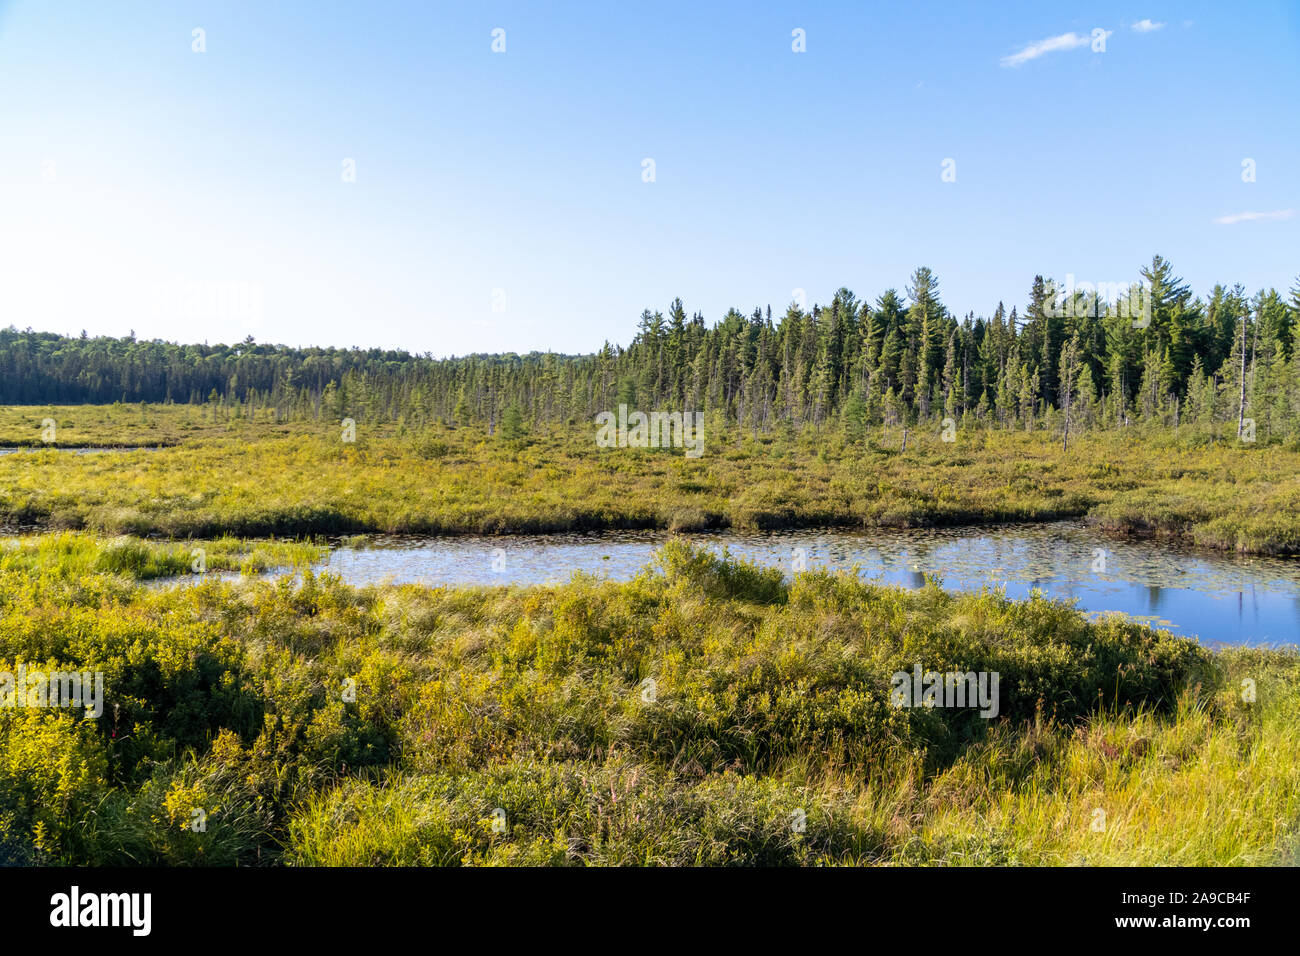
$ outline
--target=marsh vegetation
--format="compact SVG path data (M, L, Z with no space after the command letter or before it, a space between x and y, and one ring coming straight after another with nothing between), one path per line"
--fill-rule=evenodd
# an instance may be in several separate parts
M597 448L592 425L558 426L513 438L478 427L358 423L351 443L337 424L275 423L268 418L212 423L194 406L0 408L0 442L31 439L46 417L57 421L60 440L137 445L182 440L176 447L74 457L49 448L0 457L0 520L9 526L187 538L333 535L354 533L483 534L650 528L681 530L813 527L901 528L1082 518L1109 533L1163 536L1203 547L1270 554L1300 554L1300 449L1242 443L1227 429L1135 429L1081 433L1066 454L1049 434L974 428L944 442L941 432L912 431L904 452L901 429L881 428L855 439L842 431L792 430L760 437L718 422L707 433L707 455L691 460L675 449Z
M810 571L788 583L780 573L670 543L641 575L625 583L578 577L563 586L519 588L350 587L326 575L148 590L138 580L166 558L166 545L143 544L151 560L114 562L114 544L78 536L21 541L0 566L0 665L103 671L110 705L98 721L54 708L0 708L0 846L7 862L90 864L358 864L1277 863L1294 859L1300 756L1300 661L1289 651L1218 651L1117 617L1090 622L1062 603L874 586L849 575ZM1001 713L992 721L962 709L896 708L890 701L890 673L922 667L1000 672Z
M2 407L0 517L12 532L0 554L0 672L102 672L108 705L98 720L58 707L0 707L0 856L5 862L87 864L821 864L860 863L1263 864L1295 861L1300 810L1300 661L1293 650L1218 649L1118 616L1093 620L1039 594L1017 602L993 590L952 594L931 583L912 591L818 568L790 574L672 541L628 581L577 575L564 583L524 586L353 585L313 570L337 536L354 534L489 535L613 530L913 529L1076 519L1097 533L1269 556L1300 554L1300 451L1284 432L1247 443L1226 423L1144 421L1074 432L1066 453L1051 409L1030 423L871 421L872 414L758 427L721 409L705 418L706 455L689 459L678 449L598 448L591 423L512 414L487 419L364 414L351 423L285 412L272 402ZM966 709L896 708L890 700L891 674L915 668L1000 674L1001 707L993 720ZM244 575L180 588L155 583L201 569ZM276 567L297 572L271 581L252 575Z

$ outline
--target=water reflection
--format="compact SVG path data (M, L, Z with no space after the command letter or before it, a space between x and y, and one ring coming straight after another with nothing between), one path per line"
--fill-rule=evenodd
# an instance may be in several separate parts
M856 569L866 579L915 588L924 586L928 575L954 591L1004 587L1009 597L1023 599L1036 589L1051 597L1077 601L1080 610L1091 615L1116 611L1212 643L1280 644L1300 642L1300 561L1197 551L1160 541L1112 541L1072 521L1043 525L897 531L802 531L682 535L684 539L792 573L801 558L808 568ZM417 582L436 585L558 584L577 571L625 581L652 560L653 552L671 536L660 532L624 532L584 535L473 537L431 539L375 538L360 547L339 547L322 566L350 583Z

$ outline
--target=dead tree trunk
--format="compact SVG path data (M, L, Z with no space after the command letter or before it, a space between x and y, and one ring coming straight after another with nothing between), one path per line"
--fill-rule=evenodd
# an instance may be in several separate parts
M1240 382L1239 415L1237 433L1238 440L1242 436L1244 425L1244 409L1246 393L1246 317L1243 315L1242 324L1241 355Z

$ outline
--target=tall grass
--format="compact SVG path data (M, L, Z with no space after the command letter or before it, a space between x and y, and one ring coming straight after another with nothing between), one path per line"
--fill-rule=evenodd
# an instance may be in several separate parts
M337 424L248 422L215 425L188 406L150 406L144 413L91 407L49 410L82 440L119 441L166 435L182 444L157 450L85 455L36 449L0 456L0 520L13 526L191 538L329 535L374 532L453 534L648 528L906 527L1085 518L1114 534L1158 534L1213 548L1276 554L1300 553L1300 448L1247 445L1211 432L1149 428L1085 433L1063 454L1056 436L1045 432L961 430L952 444L926 431L911 433L904 453L901 430L874 430L858 441L827 430L758 435L733 429L706 435L704 457L689 460L677 449L597 449L592 426L575 425L508 441L479 429L358 424L355 443L344 442ZM0 432L29 430L37 410L0 409Z
M526 588L349 587L330 575L152 589L97 563L126 545L54 536L24 539L0 561L0 671L73 668L104 672L108 706L99 721L48 708L0 708L0 857L11 862L92 863L398 865L733 865L1017 863L1238 865L1292 861L1300 815L1300 658L1292 651L1211 652L1195 642L1114 617L1092 622L1061 602L881 587L844 574L802 573L787 583L776 573L672 542L635 580L619 584L576 575L567 585ZM891 674L913 668L1000 673L1000 715L985 720L968 708L897 708L890 700Z
M106 540L86 533L64 532L7 538L0 545L0 571L16 571L74 579L92 573L118 574L133 580L145 580L204 571L239 571L243 573L256 573L279 567L306 567L323 559L328 550L326 546L305 542L273 541L249 541L231 538L161 542L121 536Z

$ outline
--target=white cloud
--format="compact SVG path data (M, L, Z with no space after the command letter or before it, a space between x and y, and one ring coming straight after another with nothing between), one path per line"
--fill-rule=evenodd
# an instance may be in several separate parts
M1145 33L1159 30L1165 26L1165 22L1154 22L1148 18L1140 21L1132 25L1133 30L1140 33Z
M1001 58L1001 65L1005 67L1017 67L1028 61L1042 56L1047 53L1064 50L1070 50L1089 45L1091 41L1090 37L1070 32L1031 43L1017 53Z
M1296 215L1295 209L1286 209L1267 212L1245 212L1227 215L1216 218L1212 221L1218 225L1228 225L1250 221L1272 221L1289 220Z

